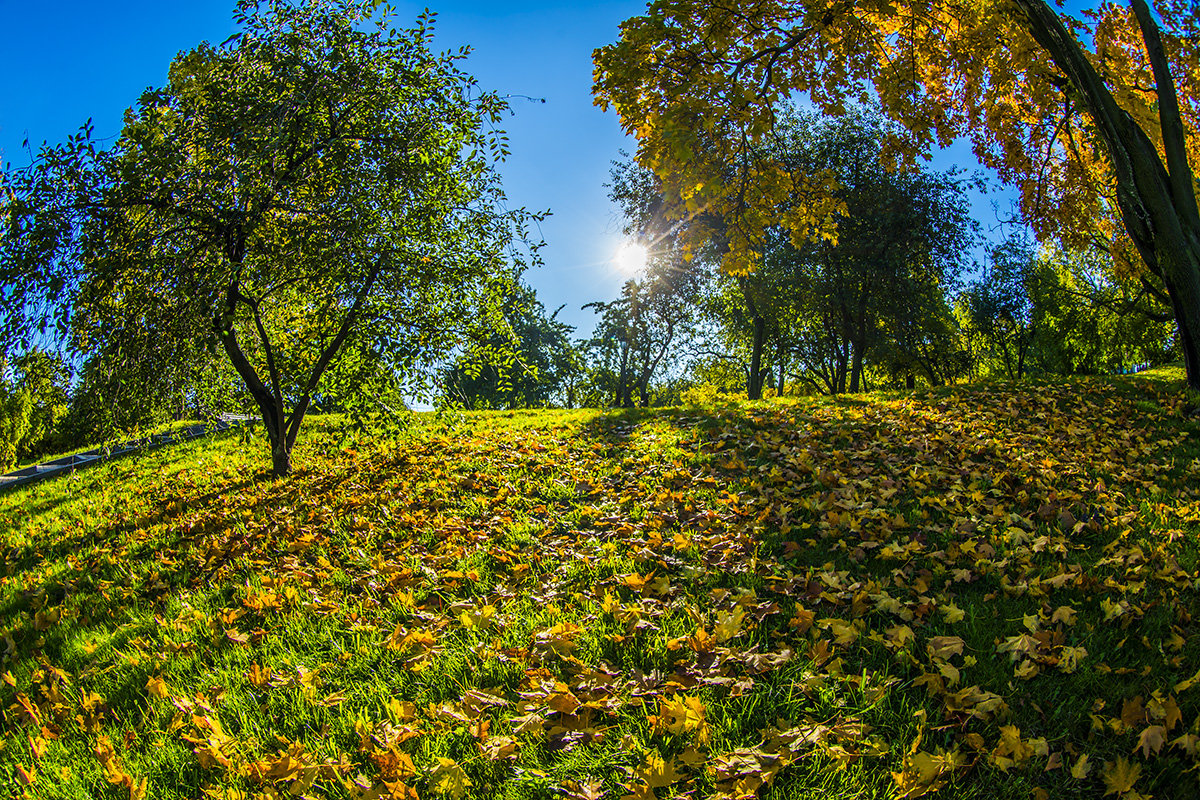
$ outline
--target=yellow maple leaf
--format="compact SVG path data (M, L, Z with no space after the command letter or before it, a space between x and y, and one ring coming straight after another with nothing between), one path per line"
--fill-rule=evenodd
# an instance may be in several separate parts
M466 789L473 785L459 764L451 758L438 757L435 765L430 769L429 776L434 790L442 794L447 794L456 800L461 800L465 795Z
M667 731L676 734L697 733L700 742L705 743L708 739L708 728L705 716L705 708L702 701L698 698L692 697L681 697L677 695L660 699L659 717Z
M857 628L850 622L836 618L828 618L818 621L820 626L829 630L834 636L834 643L842 645L852 644L858 637L859 633Z
M1198 683L1200 683L1200 669L1192 676L1174 685L1173 690L1177 695L1188 690Z
M1119 796L1131 790L1141 773L1141 766L1130 762L1123 757L1119 757L1116 761L1106 765L1102 775L1106 787L1105 796L1115 793Z
M386 704L386 708L389 713L398 723L402 723L410 721L416 718L417 709L414 703L407 701L403 701L396 698L391 698Z
M656 753L650 753L645 762L636 770L636 777L652 789L665 787L682 779L685 775L676 771L676 763L674 757L665 760Z
M497 611L496 607L492 605L485 605L478 609L473 609L465 611L460 615L460 620L465 628L469 630L481 630L489 626L492 619Z
M795 612L793 616L788 622L789 627L795 629L797 633L804 633L812 626L814 615L811 611L804 609L802 605L797 604Z
M165 681L160 677L156 676L152 676L147 680L146 688L152 696L162 699L168 697L169 691Z
M741 630L742 623L746 612L739 606L728 612L722 612L719 616L714 629L715 636L718 642L723 643L735 637Z
M940 610L945 621L950 624L954 624L962 621L965 617L965 612L954 604L951 603L941 606Z
M906 800L920 797L936 791L945 785L944 776L962 764L963 757L956 752L949 753L941 752L934 754L923 751L914 751L905 757L901 771L891 773L896 785L897 797ZM913 745L919 745L919 738Z
M1070 770L1070 774L1077 780L1081 780L1087 776L1091 770L1091 766L1088 755L1085 753L1080 755Z

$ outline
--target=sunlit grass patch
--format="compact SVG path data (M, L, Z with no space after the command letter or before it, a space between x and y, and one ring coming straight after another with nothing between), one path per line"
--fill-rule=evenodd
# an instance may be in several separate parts
M1187 797L1196 792L1200 653L1196 628L1198 488L1193 423L1175 388L1159 382L1076 382L1030 386L962 386L914 395L621 412L465 413L453 419L419 415L405 435L381 441L318 418L300 437L296 474L283 482L259 478L262 443L249 431L163 450L0 497L0 660L4 742L0 755L0 791L32 797L559 797L918 796L939 790L954 797L1115 796Z

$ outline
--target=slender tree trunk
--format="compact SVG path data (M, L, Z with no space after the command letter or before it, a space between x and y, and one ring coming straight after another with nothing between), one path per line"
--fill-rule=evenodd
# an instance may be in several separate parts
M860 390L863 366L863 348L860 342L853 345L849 389L850 393L858 393Z
M617 407L625 408L632 407L631 391L629 385L629 354L630 349L628 343L623 343L622 348L619 376L616 398L615 397Z
M915 377L913 373L909 372L906 376L906 389L910 391L915 390Z
M762 396L763 377L762 364L762 356L765 340L765 319L759 315L754 317L750 375L748 383L748 399L753 400L759 400Z
M781 344L778 349L778 373L777 396L781 397L785 394L786 366L785 353Z

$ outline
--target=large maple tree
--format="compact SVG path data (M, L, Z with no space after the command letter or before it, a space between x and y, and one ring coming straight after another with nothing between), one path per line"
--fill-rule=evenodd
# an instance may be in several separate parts
M764 230L782 223L798 238L834 237L838 205L809 201L807 214L783 213L788 195L817 196L826 176L793 174L780 164L747 157L772 131L778 110L799 93L825 112L840 113L847 103L876 100L888 116L903 124L904 134L889 142L891 154L910 160L960 136L969 137L980 160L1020 189L1022 210L1042 237L1109 251L1116 269L1134 275L1173 309L1191 387L1200 389L1200 228L1195 171L1200 163L1200 20L1196 0L1105 2L1076 16L1058 12L1041 0L935 0L921 3L879 0L720 0L711 3L655 0L645 14L622 23L620 41L595 51L597 104L615 107L626 130L638 136L638 160L661 176L679 215L716 214L728 221L728 266L754 262Z

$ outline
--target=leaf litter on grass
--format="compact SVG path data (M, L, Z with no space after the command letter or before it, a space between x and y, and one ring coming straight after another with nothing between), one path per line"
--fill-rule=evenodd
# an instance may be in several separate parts
M515 797L626 798L823 796L1188 797L1198 793L1200 645L1196 636L1198 467L1184 400L1158 385L1080 381L1016 386L965 386L910 396L730 405L717 409L467 414L453 427L428 419L402 437L347 446L338 425L319 421L303 435L290 480L248 481L256 453L232 437L145 457L124 471L47 485L0 499L4 576L0 585L1 790L25 797Z

